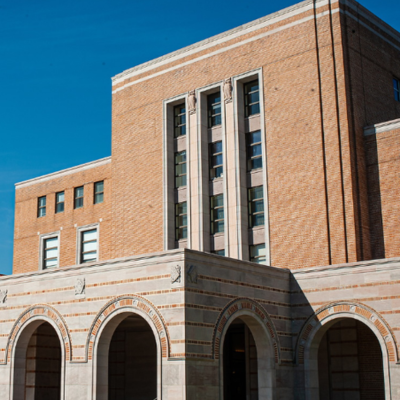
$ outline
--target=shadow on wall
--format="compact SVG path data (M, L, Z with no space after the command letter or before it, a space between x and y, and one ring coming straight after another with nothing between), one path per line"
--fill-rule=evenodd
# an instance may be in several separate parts
M379 167L377 145L376 135L370 135L365 138L365 145L367 165L367 176L368 198L369 215L371 248L371 253L372 259L378 259L385 258L385 248L382 213L381 190L380 174Z

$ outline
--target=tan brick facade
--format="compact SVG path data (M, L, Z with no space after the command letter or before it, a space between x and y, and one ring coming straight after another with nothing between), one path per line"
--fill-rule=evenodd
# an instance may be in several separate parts
M240 389L239 379L230 379L229 370L240 358L246 371L246 392L240 399L322 399L333 395L357 399L399 399L400 395L399 345L400 341L399 180L400 102L394 99L392 78L400 75L400 35L354 1L307 1L129 70L113 78L112 157L16 184L14 276L0 278L0 399L26 400L27 390L35 396L62 391L57 400L120 400L134 395L138 398L173 400L230 399L229 384ZM54 349L50 357L62 366L51 373L56 385L40 386L41 372L28 366L42 364L45 336ZM211 228L213 213L210 197L223 194L224 229L216 234ZM210 180L210 145L221 143L223 174ZM249 134L259 131L259 158L263 168L249 169ZM257 82L260 112L246 116L248 82ZM45 242L47 237L57 238L57 268L45 268ZM220 93L221 124L209 126L209 95ZM253 224L251 192L260 187L263 224ZM185 187L176 185L175 154L186 152ZM87 242L89 251L95 249L96 259L83 264L84 230L96 229L96 239ZM174 138L176 105L184 105L186 135ZM104 181L104 200L94 205L94 183ZM83 207L74 209L74 189L83 186ZM56 193L65 193L64 212L55 213ZM257 245L262 247L261 265L249 262ZM186 220L177 218L175 205L185 203L187 210ZM46 196L46 216L39 216L39 198ZM187 237L178 237L179 223L187 229ZM226 258L208 253L224 249ZM365 376L374 376L375 389ZM330 369L330 353L337 359ZM25 362L28 352L33 362Z

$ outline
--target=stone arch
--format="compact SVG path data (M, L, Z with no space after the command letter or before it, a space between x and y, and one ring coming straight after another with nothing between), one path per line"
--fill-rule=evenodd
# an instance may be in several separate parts
M214 329L212 344L213 345L212 352L213 359L219 359L220 355L220 348L222 333L225 331L232 321L245 311L250 316L251 316L260 323L269 334L274 350L275 363L280 363L280 348L279 339L274 325L268 314L260 304L253 300L246 298L239 298L232 301L221 311Z
M33 320L38 320L42 319L50 323L55 329L60 338L61 343L63 343L63 347L65 354L65 360L70 361L72 357L72 344L68 328L63 318L53 307L43 304L38 304L30 307L21 313L11 329L6 346L5 359L5 363L10 362L16 339L23 328Z
M213 355L214 359L219 360L220 368L220 398L222 399L224 395L224 382L223 363L224 357L223 353L224 349L223 345L227 332L233 321L240 319L250 330L256 344L258 365L258 395L260 400L263 400L275 398L276 370L276 366L280 361L280 348L278 336L273 323L265 310L260 304L253 300L245 298L238 298L229 303L220 314L215 327L213 338Z
M380 345L382 353L385 390L385 398L391 400L390 377L390 363L396 363L398 360L397 345L393 334L387 323L378 312L363 304L350 302L337 302L325 305L317 310L305 323L302 328L298 337L295 351L296 363L304 365L305 379L305 389L306 399L313 399L318 398L316 381L318 383L318 369L317 356L319 344L322 337L329 328L341 319L354 319L359 321L366 325L375 335Z
M89 331L86 348L86 360L92 360L93 358L94 344L99 332L112 314L119 312L119 313L123 310L127 312L136 313L146 316L151 322L158 334L161 346L161 350L162 358L168 358L170 353L170 346L169 333L164 320L154 304L143 297L131 294L133 295L124 295L114 298L105 305L96 316Z
M12 328L9 338L7 359L11 367L11 384L10 399L19 399L25 397L26 354L30 340L34 332L43 324L47 323L53 328L60 343L61 357L60 386L61 390L60 395L60 400L65 400L65 365L67 360L71 361L71 343L67 327L64 321L57 311L46 305L36 305L29 308L22 313Z

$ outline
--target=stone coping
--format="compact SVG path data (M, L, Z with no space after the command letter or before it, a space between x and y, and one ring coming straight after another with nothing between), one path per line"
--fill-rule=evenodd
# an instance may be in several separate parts
M378 124L371 125L364 128L364 136L368 136L376 134L381 133L400 128L400 118L398 119L383 122Z

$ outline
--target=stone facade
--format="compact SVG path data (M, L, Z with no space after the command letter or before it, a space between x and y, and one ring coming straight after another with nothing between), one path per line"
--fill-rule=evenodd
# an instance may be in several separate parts
M353 1L307 1L134 68L113 78L112 157L16 184L14 275L0 277L0 398L12 400L124 400L181 400L352 399L357 400L400 399L399 341L400 329L400 264L397 225L399 216L398 195L400 104L393 95L393 80L400 76L400 34Z

